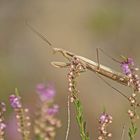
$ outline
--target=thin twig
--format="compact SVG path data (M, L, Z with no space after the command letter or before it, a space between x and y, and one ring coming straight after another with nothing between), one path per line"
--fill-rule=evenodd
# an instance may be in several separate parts
M65 140L68 140L68 138L70 130L70 124L71 122L70 123L71 119L70 104L70 95L68 95L67 108L67 114L68 112L67 116L68 114L67 119L68 117L67 122L68 120L67 124L67 128L66 133Z
M122 133L121 136L121 140L124 140L125 129L125 125L123 125Z

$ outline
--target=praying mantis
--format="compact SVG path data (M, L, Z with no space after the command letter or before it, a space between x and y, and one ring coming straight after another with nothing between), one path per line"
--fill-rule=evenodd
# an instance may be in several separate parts
M53 47L53 45L49 42L45 36L40 33L32 26L28 23L25 24L35 33L45 41L52 49L54 53L59 53L67 59L68 60L67 64L66 62L51 62L52 65L58 68L67 68L69 66L70 62L73 58L75 58L79 59L79 60L83 65L86 69L96 73L100 75L102 75L119 83L126 86L130 86L129 83L130 78L129 77L106 66L100 64L89 59L82 56L80 56L69 51L65 50L61 48L57 48Z

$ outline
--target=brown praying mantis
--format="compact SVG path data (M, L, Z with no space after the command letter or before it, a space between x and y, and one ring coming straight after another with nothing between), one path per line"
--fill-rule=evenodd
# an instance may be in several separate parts
M130 78L129 77L106 66L100 64L89 59L82 56L80 56L71 52L68 51L61 48L57 48L53 47L53 45L49 42L45 36L40 33L32 26L28 23L26 23L29 28L40 37L53 49L54 53L59 53L63 55L69 62L67 63L63 62L51 62L52 65L58 68L64 68L68 67L70 63L68 63L74 58L80 59L78 60L83 64L85 68L91 71L100 74L98 75L102 75L119 83L126 86L130 86L129 83Z

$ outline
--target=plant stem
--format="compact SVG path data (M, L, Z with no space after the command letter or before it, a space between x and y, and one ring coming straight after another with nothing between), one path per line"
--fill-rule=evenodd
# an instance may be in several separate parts
M16 116L18 119L17 118L19 125L19 131L21 134L23 140L29 140L30 138L30 130L27 130L31 127L29 125L28 127L27 117L25 113L27 113L23 107L16 109L15 110L17 114ZM15 92L16 96L20 98L18 89L16 88L15 87Z
M131 127L129 129L129 133L128 131L129 137L130 140L134 140L136 133L138 129L135 125L135 124L132 120L131 123Z
M38 140L43 140L38 134L35 139Z
M83 140L90 140L88 132L86 130L86 122L84 120L83 110L81 102L78 98L74 100L74 102L76 109L76 116L77 122L79 126L80 131L80 135L82 139Z
M78 96L79 92L79 90L77 88L77 83L76 79L84 69L84 68L77 58L73 58L73 61L72 59L71 64L69 70L68 76L69 86L69 90L71 98L71 102L73 102L75 106L76 110L76 118L80 131L80 135L82 140L90 140L88 133L86 129L86 123L84 119L82 104Z

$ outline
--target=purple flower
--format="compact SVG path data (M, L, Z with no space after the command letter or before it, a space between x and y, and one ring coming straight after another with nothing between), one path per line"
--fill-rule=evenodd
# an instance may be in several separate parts
M107 138L112 136L112 133L108 133L106 129L107 125L112 123L112 116L108 114L105 112L103 112L100 117L99 120L99 125L100 123L99 129L100 137L99 135L98 140L105 140Z
M50 115L55 115L59 110L59 106L57 105L53 105L53 107L49 108L48 107L47 114Z
M6 128L6 124L2 122L0 124L0 131L2 131Z
M122 62L121 63L121 67L124 74L128 75L132 73L131 68L134 64L134 62L132 58L128 58Z
M131 75L132 74L132 70L130 69L134 66L134 62L132 58L127 58L127 59L122 62L121 61L121 66L122 70L125 75Z
M46 86L45 85L41 83L42 84L38 84L36 88L37 92L43 92L46 88Z
M20 100L21 98L13 94L13 96L12 94L9 98L11 106L15 109L18 109L22 107L21 101Z
M52 100L55 95L55 91L54 87L49 85L49 86L46 87L44 84L38 84L36 88L36 90L41 100L44 101Z
M105 122L106 118L106 114L104 113L100 116L99 120L101 124Z
M112 116L109 115L105 113L102 113L99 119L99 121L101 124L110 122L111 120L112 122Z
M6 106L4 102L0 102L0 108L1 112L5 112L6 110Z
M122 70L124 74L128 75L132 73L130 69L128 64L127 63L123 63L122 61L121 66Z
M132 66L134 66L134 62L132 58L127 58L127 63Z

